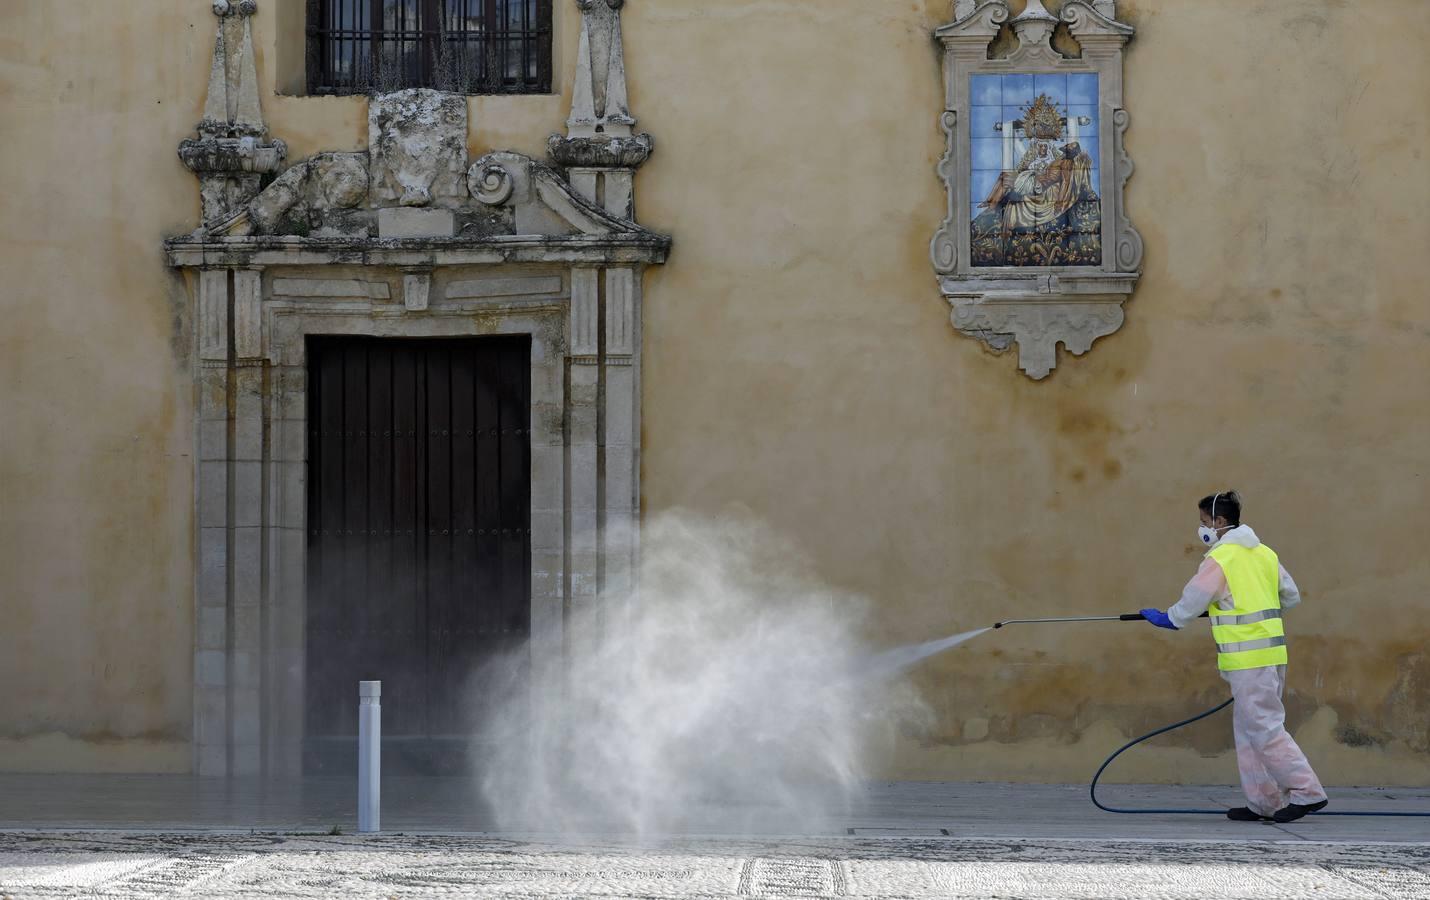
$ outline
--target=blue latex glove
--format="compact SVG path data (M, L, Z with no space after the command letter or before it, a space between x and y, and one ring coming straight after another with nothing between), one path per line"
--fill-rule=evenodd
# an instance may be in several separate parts
M1178 630L1165 612L1152 608L1140 610L1141 615L1149 622L1158 627L1173 630Z

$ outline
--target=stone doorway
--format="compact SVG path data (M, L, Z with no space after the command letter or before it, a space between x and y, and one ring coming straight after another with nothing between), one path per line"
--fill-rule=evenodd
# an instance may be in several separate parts
M310 591L309 439L324 400L310 389L309 351L328 339L433 341L512 339L526 346L526 535L523 591L506 593L508 570L502 567L500 615L521 613L508 604L524 596L530 663L529 703L560 695L566 649L565 623L576 610L631 591L639 525L642 273L666 261L671 240L636 223L633 174L653 150L650 135L636 133L627 101L619 3L584 3L567 135L552 135L545 160L505 150L470 159L473 132L467 97L417 88L368 98L368 149L320 152L295 162L263 123L251 24L257 2L214 4L218 21L205 115L178 155L199 180L202 224L164 242L168 263L186 274L195 396L194 771L200 775L289 776L303 772L310 735L343 736L357 700L353 664L320 688L307 681L326 672L308 653L338 601ZM463 730L444 699L422 698L411 722L400 719L392 672L383 671L385 719L424 738Z
M357 722L350 694L358 680L384 681L384 766L396 774L457 774L466 773L489 710L523 690L530 628L530 338L510 336L448 340L313 337L309 339L308 520L304 770L318 775L355 771Z

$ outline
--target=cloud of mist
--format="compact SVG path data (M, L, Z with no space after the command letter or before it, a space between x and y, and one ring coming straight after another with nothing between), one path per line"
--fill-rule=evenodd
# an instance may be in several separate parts
M484 742L483 793L502 830L651 834L689 832L747 833L805 829L853 804L868 773L871 742L899 718L918 713L918 705L905 690L871 675L872 651L861 637L869 603L819 584L793 549L751 522L716 523L668 514L643 526L636 594L605 598L573 613L566 624L566 670L544 689L538 674L528 697L520 694L499 708Z

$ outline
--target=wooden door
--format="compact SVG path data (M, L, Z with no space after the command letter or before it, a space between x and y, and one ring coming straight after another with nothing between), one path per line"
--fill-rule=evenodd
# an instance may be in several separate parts
M520 659L529 638L530 543L529 337L450 340L312 338L309 345L308 540L305 770L338 773L356 768L357 681L383 681L384 772L461 772L471 743L479 738L485 711L517 688L483 669L500 658Z

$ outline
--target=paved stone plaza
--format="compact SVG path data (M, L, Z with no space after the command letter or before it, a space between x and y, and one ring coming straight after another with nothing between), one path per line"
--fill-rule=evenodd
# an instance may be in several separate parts
M430 896L577 897L1203 898L1430 898L1430 819L1314 816L1292 825L1230 823L1220 816L1110 815L1089 805L1085 786L936 783L873 783L846 813L789 830L756 824L736 839L716 810L693 810L680 838L641 841L633 838L495 834L471 784L453 779L390 779L384 783L384 834L353 835L353 785L349 779L301 779L284 782L141 776L4 776L0 779L0 897L303 896L382 897ZM1224 806L1237 798L1234 788L1109 785L1104 800L1130 806ZM1331 791L1338 810L1430 810L1430 790L1341 790Z
M1227 842L962 840L938 836L748 841L706 840L638 846L620 843L502 839L478 836L392 836L218 835L135 833L8 833L0 836L0 889L13 898L88 896L131 898L175 895L293 897L499 896L517 898L629 897L654 898L776 897L983 898L1321 898L1325 900L1430 897L1430 845L1357 845L1288 841Z

